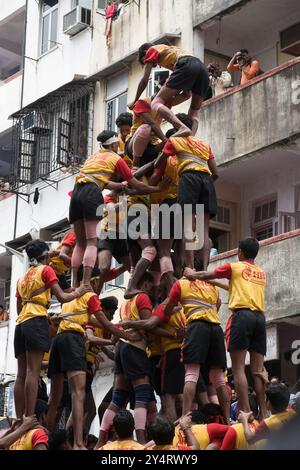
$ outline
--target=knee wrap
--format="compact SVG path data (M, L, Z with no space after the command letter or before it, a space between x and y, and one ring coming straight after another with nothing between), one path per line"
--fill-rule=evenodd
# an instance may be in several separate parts
M197 383L199 378L200 372L200 365L194 364L185 364L185 383L189 382L196 383Z
M156 248L153 246L147 246L142 252L142 257L151 263L153 262L156 256L157 252Z
M129 392L125 390L115 389L113 391L112 400L112 404L113 404L120 409L124 407L126 405L127 401L129 398Z
M160 263L161 273L163 275L166 273L170 272L174 272L173 266L171 258L172 257L164 256L160 259Z
M142 385L138 385L134 386L135 402L141 404L146 405L149 403L151 395L151 388L150 384L140 384Z
M148 139L151 135L151 127L147 124L143 124L138 128L136 132L137 132L139 136L145 139Z
M217 389L222 386L225 386L225 380L224 373L222 369L211 369L209 373L209 380L215 388L216 389Z
M157 97L155 97L152 102L151 104L151 108L153 111L157 113L160 107L164 105L164 104L163 100Z

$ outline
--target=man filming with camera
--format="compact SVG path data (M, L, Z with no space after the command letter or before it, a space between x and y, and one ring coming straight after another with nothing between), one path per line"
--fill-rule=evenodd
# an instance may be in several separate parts
M211 93L212 97L217 96L225 92L228 87L232 86L232 78L230 73L226 71L221 71L220 65L216 63L212 63L207 66L208 71L210 83L209 84L211 88Z
M260 69L260 65L258 61L253 59L249 55L249 51L246 49L242 49L234 54L232 58L227 67L227 71L230 72L241 71L242 75L241 76L240 84L242 85L256 76L260 75L262 73Z

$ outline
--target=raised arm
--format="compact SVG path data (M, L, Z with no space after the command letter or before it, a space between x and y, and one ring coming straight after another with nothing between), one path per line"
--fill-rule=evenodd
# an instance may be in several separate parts
M99 346L106 346L111 345L113 344L111 340L106 339L95 336L91 328L87 328L85 333L86 335L86 337L91 344Z
M160 126L153 118L150 113L140 113L140 116L146 124L150 125L150 126L152 130L161 141L166 142L167 140L164 133L162 131Z
M147 88L151 73L154 66L155 65L149 62L145 65L144 74L142 78L139 83L135 97L133 102L129 103L128 106L129 109L132 110L136 101L138 100L146 88Z

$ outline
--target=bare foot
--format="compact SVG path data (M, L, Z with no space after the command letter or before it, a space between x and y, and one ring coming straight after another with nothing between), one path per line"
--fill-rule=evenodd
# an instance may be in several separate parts
M145 293L143 291L136 289L129 289L131 288L127 289L124 295L125 300L126 299L130 299L137 295L141 293Z
M263 367L263 371L259 372L253 372L253 374L251 374L257 376L261 378L264 384L268 384L269 383L269 379L267 370L264 368Z
M74 450L80 450L80 451L84 450L88 450L84 445L80 446L78 446L74 444L73 449Z
M174 137L188 137L192 135L192 130L187 127L188 126L182 125L173 136Z

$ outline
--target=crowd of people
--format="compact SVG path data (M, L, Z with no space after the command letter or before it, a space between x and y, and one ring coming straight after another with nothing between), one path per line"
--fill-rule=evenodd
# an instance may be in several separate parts
M70 199L69 221L73 228L64 238L56 250L51 252L43 240L32 240L25 247L31 267L18 282L16 297L18 314L14 344L18 370L14 391L16 420L6 434L0 438L0 448L14 450L81 450L86 449L119 450L217 450L258 448L267 437L297 413L291 409L289 389L282 383L269 384L264 362L266 351L266 327L264 300L266 274L255 262L259 249L259 241L249 236L239 242L238 261L221 265L212 271L208 271L211 246L209 235L210 220L218 213L214 182L218 177L218 169L210 145L196 137L200 109L209 85L209 73L200 60L178 47L147 43L140 47L139 58L144 67L144 74L138 86L134 101L128 105L132 113L124 113L116 119L120 134L105 129L97 136L101 148L87 159L79 171ZM93 378L98 366L108 361L114 366L114 382L97 411L92 390ZM130 279L121 306L115 297L100 298L104 283L113 280L126 271L130 271ZM170 78L149 98L141 98L153 68L158 65L171 70ZM221 304L219 289L227 291L230 313L224 338L219 311ZM65 430L58 427L66 384L69 390L71 412ZM175 210L168 221L169 235L164 234L164 217L153 215L153 205ZM253 390L250 394L245 368L245 358L249 350ZM174 114L172 108L191 98L188 114ZM41 384L41 375L46 373L52 382L49 399ZM62 305L59 313L48 315L51 296ZM99 436L88 435L96 413L100 426ZM233 378L229 384L227 373L226 347L231 357ZM165 135L161 128L162 119L172 126ZM184 234L178 238L177 221L184 224ZM232 413L233 389L236 396L235 417ZM66 275L71 269L72 285L68 282ZM113 322L118 306L120 320ZM112 267L112 258L117 259L118 267ZM204 209L203 217L199 216L198 206ZM195 230L200 218L200 231Z

